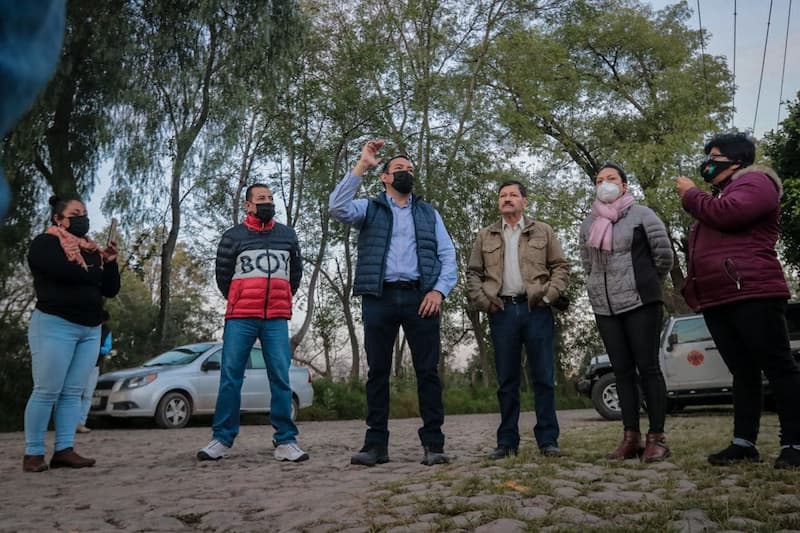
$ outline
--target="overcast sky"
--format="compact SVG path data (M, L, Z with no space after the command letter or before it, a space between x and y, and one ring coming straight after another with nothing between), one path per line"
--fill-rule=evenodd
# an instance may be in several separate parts
M698 0L686 0L694 15L689 26L697 29L702 19L702 27L711 33L706 49L708 53L725 57L733 72L734 40L734 3L736 8L736 85L734 126L740 130L751 130L756 116L756 105L768 19L770 23L763 79L754 132L759 139L764 133L777 128L781 86L781 75L787 31L787 22L790 22L785 74L781 100L795 100L800 89L800 23L800 2L794 2L789 20L790 0L699 0L700 18L698 18ZM656 10L677 2L664 0L648 0ZM781 119L786 118L786 109L784 105L781 109ZM772 15L768 17L771 3Z

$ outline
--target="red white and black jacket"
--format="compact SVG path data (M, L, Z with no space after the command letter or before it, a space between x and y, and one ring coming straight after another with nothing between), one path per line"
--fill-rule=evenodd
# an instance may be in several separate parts
M228 230L223 234L217 250L215 274L218 288L227 299L226 318L259 318L263 319L292 318L292 296L299 287L302 274L301 256L295 230L273 220L265 224L249 213L243 223Z

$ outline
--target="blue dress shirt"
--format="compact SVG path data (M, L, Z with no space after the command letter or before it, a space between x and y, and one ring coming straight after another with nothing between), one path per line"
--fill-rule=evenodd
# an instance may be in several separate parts
M414 223L411 210L414 196L410 196L408 204L404 206L396 205L390 195L385 195L393 215L392 235L386 258L385 281L417 280L419 276L417 250ZM369 199L354 199L357 190L361 184L361 177L348 172L332 192L329 199L329 213L338 221L359 228L366 215ZM436 219L435 232L437 243L437 253L441 266L441 272L433 288L446 297L456 284L457 278L457 270L455 248L438 211L434 210Z

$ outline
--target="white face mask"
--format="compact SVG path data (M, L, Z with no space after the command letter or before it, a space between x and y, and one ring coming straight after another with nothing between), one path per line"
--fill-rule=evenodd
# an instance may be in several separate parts
M611 203L619 197L621 193L620 188L617 184L610 182L603 182L596 187L596 193L597 199L604 203Z

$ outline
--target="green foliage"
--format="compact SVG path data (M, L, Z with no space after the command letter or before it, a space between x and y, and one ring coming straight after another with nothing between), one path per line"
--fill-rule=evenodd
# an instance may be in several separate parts
M363 383L355 380L336 381L327 379L318 379L313 381L315 396L313 405L300 411L299 420L331 420L364 419L366 415L366 396ZM497 412L499 408L495 388L471 385L462 374L453 374L443 389L443 399L445 415ZM406 418L419 416L419 408L416 383L415 379L392 379L390 386L390 418ZM556 388L557 409L591 408L591 401L579 396L574 391L573 384L568 382ZM521 408L525 411L533 410L533 393L523 388L521 399Z
M800 91L795 101L787 104L788 116L782 121L779 129L767 134L764 149L778 175L782 179L784 190L781 202L780 233L783 246L783 256L786 262L796 268L800 268Z

